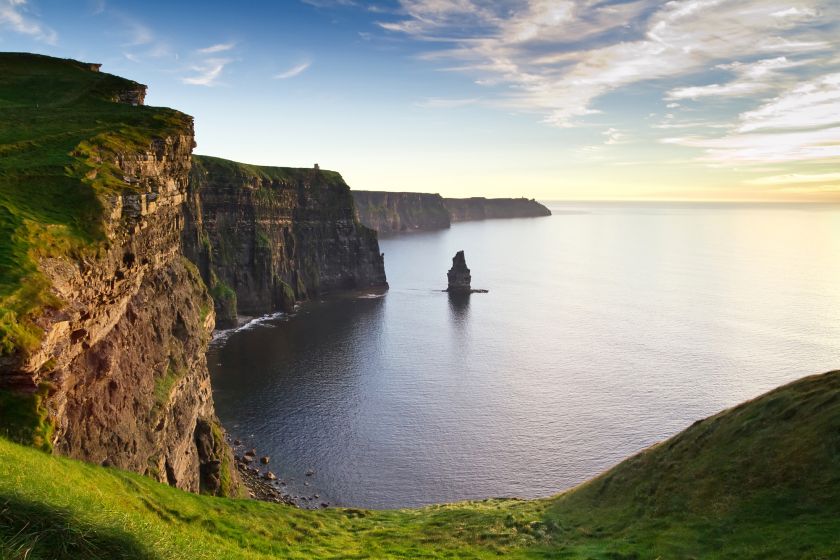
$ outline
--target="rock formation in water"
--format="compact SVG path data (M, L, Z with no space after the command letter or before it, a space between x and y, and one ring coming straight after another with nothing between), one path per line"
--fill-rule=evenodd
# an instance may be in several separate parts
M479 197L463 199L443 198L438 194L400 192L354 191L352 192L356 205L357 217L361 223L383 234L398 233L413 231L444 229L449 228L452 222L492 219L551 216L550 210L535 200L523 198L508 198L490 199Z
M452 268L447 272L448 286L447 291L451 293L471 293L471 274L469 269L466 265L464 251L458 251L452 260Z
M475 197L462 199L450 198L444 198L443 202L449 213L452 222L456 222L491 219L500 219L551 216L550 210L536 200L524 198L492 198Z
M387 287L383 256L380 252L376 232L358 223L350 190L338 173L317 168L303 169L254 166L206 156L194 156L182 239L185 253L198 267L214 298L218 325L224 327L236 326L237 314L256 315L291 309L296 301L339 290Z
M214 324L213 304L197 270L181 253L182 207L187 190L193 144L192 118L174 111L139 106L122 108L114 100L141 106L146 87L95 70L80 63L31 55L2 55L0 83L4 99L14 95L19 83L54 93L59 83L63 96L51 105L13 106L14 118L29 123L26 134L44 134L28 144L27 158L42 161L37 186L64 185L61 196L27 201L31 220L17 227L14 212L3 216L2 236L12 227L14 236L0 242L38 244L40 239L29 231L69 244L15 255L20 270L31 269L31 279L9 297L6 284L0 301L3 341L0 357L0 430L6 435L70 457L143 473L181 489L227 495L237 492L238 476L215 414L205 354ZM7 194L31 187L25 169L14 168L14 159L0 163L9 178L15 172L20 179L2 185ZM52 152L51 126L64 118L64 137L79 143L69 157L61 146ZM95 233L72 236L56 218L76 212L75 222ZM21 298L29 298L28 308L20 307ZM27 311L6 312L16 306ZM55 153L68 158L66 166ZM36 261L23 260L34 254Z
M425 230L445 229L450 227L450 216L443 203L442 197L438 194L399 192L359 191L353 190L352 193L355 203L357 219L364 225L381 233L396 233Z

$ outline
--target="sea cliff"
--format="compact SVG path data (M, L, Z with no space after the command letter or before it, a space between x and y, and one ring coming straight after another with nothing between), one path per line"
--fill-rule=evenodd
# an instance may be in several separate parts
M495 198L474 197L470 198L443 198L444 204L449 213L452 222L456 222L491 219L500 219L550 216L551 212L548 208L533 199L521 198Z
M437 194L404 192L360 191L353 190L352 194L356 204L356 215L361 223L383 234L403 233L413 231L446 229L454 222L479 220L551 216L550 210L535 200L524 198L489 198L477 197L461 199L451 198L444 198Z
M376 232L358 223L350 190L339 173L313 168L307 169L255 166L204 156L194 156L182 239L185 254L197 265L214 298L218 326L225 327L236 326L238 314L258 315L292 308L295 302L339 290L387 287L383 256L379 251Z
M438 194L401 192L363 191L352 190L352 194L355 202L357 216L360 222L370 228L382 233L394 233L423 230L445 229L450 227L450 215L444 204L443 198Z
M182 489L229 495L238 492L231 454L215 415L205 354L214 322L213 304L197 270L181 253L180 238L194 142L192 118L175 111L142 106L146 86L98 72L98 66L34 55L0 54L0 120L13 124L12 133L4 132L0 181L0 318L0 429L5 435L62 455L142 473Z

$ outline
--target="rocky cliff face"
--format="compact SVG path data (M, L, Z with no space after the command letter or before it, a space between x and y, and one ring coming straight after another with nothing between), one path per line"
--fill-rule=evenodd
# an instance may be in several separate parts
M187 192L193 142L192 120L176 114L172 122L183 123L145 144L141 141L119 144L120 133L110 132L108 148L89 147L93 167L85 174L89 181L110 172L122 184L108 193L101 187L79 183L77 188L98 189L102 239L77 252L47 255L38 260L39 278L44 279L54 302L32 318L42 335L33 349L9 354L0 359L0 417L13 438L30 429L36 433L35 443L67 456L142 473L183 489L228 495L236 492L238 482L231 455L215 416L205 353L214 324L213 303L196 269L181 253L182 206ZM126 102L139 105L145 88L128 87L124 93ZM123 94L117 91L105 99L116 99Z
M494 219L551 216L550 210L535 200L523 198L507 198L491 199L480 197L461 199L443 198L438 194L399 192L359 191L353 190L352 194L355 201L358 220L364 225L381 233L388 234L425 230L446 229L453 222Z
M147 152L124 154L116 163L128 179L142 186L142 193L113 197L107 223L108 249L95 260L45 259L41 268L66 306L41 318L41 325L47 334L41 346L18 371L18 379L34 387L48 385L46 403L54 422L53 443L55 451L71 457L140 472L186 490L221 493L223 476L228 479L226 492L231 491L232 471L222 475L222 468L231 469L230 452L223 442L215 415L204 353L214 324L213 304L194 266L180 252L181 207L186 191L193 140L191 130L182 135L159 140Z
M450 215L452 222L493 219L551 216L550 210L535 200L523 198L505 198L489 199L480 197L462 199L448 198L442 199Z
M376 233L356 222L353 202L349 188L338 173L316 169L298 169L254 166L196 155L191 176L183 243L185 253L196 264L214 296L218 325L226 327L236 325L237 314L256 315L291 308L295 301L338 290L387 286L383 258L379 251Z
M411 231L445 229L450 227L450 216L444 205L442 197L438 194L398 192L360 191L353 190L352 194L355 202L357 218L362 224L381 233L398 233Z

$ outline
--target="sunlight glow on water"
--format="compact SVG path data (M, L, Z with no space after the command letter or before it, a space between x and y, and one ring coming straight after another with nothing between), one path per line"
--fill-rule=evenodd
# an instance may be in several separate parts
M552 205L554 217L465 223L441 232L412 234L381 241L391 289L384 298L341 299L302 307L295 316L280 316L218 340L209 355L218 413L230 433L254 443L297 493L317 492L331 503L368 507L397 507L493 496L545 497L585 480L624 458L706 416L796 378L840 367L840 206L786 206L568 203ZM441 291L454 252L464 249L475 287L491 291L454 301ZM309 480L302 474L311 467L318 473Z

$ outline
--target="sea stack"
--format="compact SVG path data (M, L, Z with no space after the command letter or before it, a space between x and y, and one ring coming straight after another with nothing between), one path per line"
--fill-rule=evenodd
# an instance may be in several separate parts
M470 271L466 264L465 259L464 251L458 251L452 260L452 267L448 272L448 286L447 291L451 293L471 293L471 276Z

